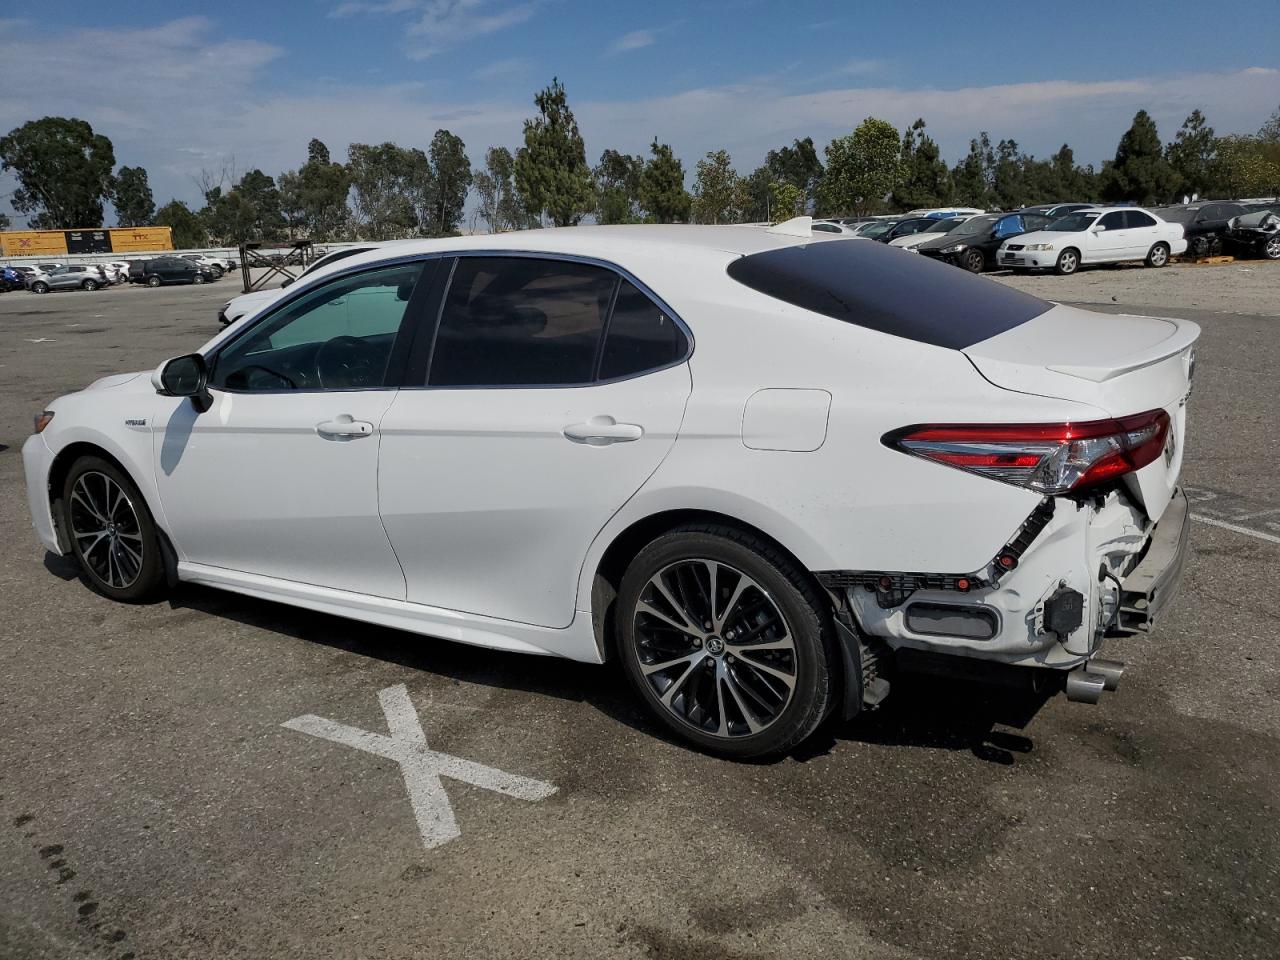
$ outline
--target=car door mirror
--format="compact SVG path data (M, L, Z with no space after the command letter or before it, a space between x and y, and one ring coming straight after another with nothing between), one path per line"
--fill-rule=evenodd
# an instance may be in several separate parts
M1108 228L1105 226L1100 224L1092 227L1090 232L1097 234L1105 231Z
M189 397L197 411L202 413L208 410L212 403L212 398L207 388L208 368L202 355L195 353L166 360L152 375L152 383L159 395L175 397Z

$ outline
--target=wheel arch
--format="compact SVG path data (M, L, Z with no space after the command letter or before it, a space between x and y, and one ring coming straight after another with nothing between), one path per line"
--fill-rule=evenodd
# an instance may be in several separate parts
M126 458L93 440L77 439L59 449L51 463L47 478L47 494L59 548L64 556L72 551L63 522L62 491L67 477L76 461L87 456L99 457L109 462L131 479L141 494L160 538L168 572L172 581L176 569L177 555L171 538L164 526L163 514L152 496L147 478L139 478L136 469L131 468Z
M612 536L596 562L590 568L590 608L594 638L602 662L614 656L613 624L614 604L622 577L630 563L644 547L667 532L689 524L713 524L727 527L762 538L794 564L803 576L810 579L819 597L827 596L807 565L781 539L757 525L712 509L690 508L674 508L651 513L635 520Z

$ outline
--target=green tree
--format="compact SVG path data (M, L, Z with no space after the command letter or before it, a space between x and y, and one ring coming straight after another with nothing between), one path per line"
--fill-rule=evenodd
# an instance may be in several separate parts
M0 212L0 230L9 229L11 222L9 217L6 213Z
M1240 197L1273 196L1280 193L1280 144L1269 143L1261 137L1232 135L1217 139L1215 156L1210 172L1211 181L1225 196Z
M994 166L992 170L991 191L996 206L1002 210L1014 210L1033 202L1031 189L1026 175L1031 158L1020 153L1018 143L1012 139L999 141L996 149Z
M792 184L800 190L805 202L802 209L807 209L817 201L824 170L811 137L807 137L802 140L797 138L790 147L785 146L776 150L769 150L764 163L770 175L770 182L779 181Z
M733 169L730 156L726 150L709 151L705 158L697 162L692 206L693 220L708 224L732 223L741 221L743 208L747 205L744 181Z
M283 237L285 224L280 193L272 177L257 169L252 169L246 173L232 189L223 194L220 188L213 188L207 195L208 204L201 214L207 232L222 243L239 243L250 240L275 241Z
M1211 191L1210 177L1216 148L1216 138L1213 128L1208 126L1205 117L1199 109L1195 109L1186 119L1172 142L1167 145L1165 153L1167 161L1176 178L1174 188L1178 194L1208 195Z
M494 233L527 228L536 224L536 219L523 209L515 188L514 177L514 159L510 151L504 147L489 148L486 154L485 169L476 174L474 183L478 199L477 215L485 221L489 231Z
M313 138L308 145L308 159L297 171L282 173L278 179L282 211L292 236L304 236L315 241L328 241L345 237L350 214L347 203L351 182L350 173L344 164L333 162L327 147L321 140Z
M568 105L564 86L554 77L552 83L534 97L540 115L524 122L524 146L518 150L515 159L515 182L524 206L545 216L556 226L574 225L591 209L593 197L591 173L586 161L584 144L572 111Z
M599 224L617 224L638 222L639 208L638 198L640 179L644 164L643 157L625 154L607 148L602 154L599 162L592 172L594 181L596 202L595 217Z
M799 215L805 204L805 196L801 188L790 182L777 180L769 182L770 201L769 206L771 219L775 222L782 222Z
M992 184L994 175L995 155L987 131L982 131L979 138L971 140L969 151L952 170L954 198L959 203L983 209L992 206Z
M87 122L77 119L46 117L22 125L0 139L0 171L12 171L19 184L10 201L17 212L30 215L29 222L33 229L61 229L102 226L103 222L103 201L112 193L114 156L111 142L106 136L95 134Z
M668 223L673 222L687 222L690 216L691 198L684 186L684 173L681 161L675 157L670 145L657 143L656 136L651 145L651 157L646 163L640 176L638 200L648 222Z
M425 231L427 236L456 236L463 216L467 196L473 181L472 169L463 140L448 130L440 129L434 135L428 151L432 178L430 220Z
M174 199L156 211L152 221L156 225L171 227L173 244L176 249L190 249L206 247L207 237L201 217L182 202Z
M1166 201L1171 197L1177 186L1177 177L1166 159L1155 123L1143 109L1135 115L1131 126L1121 138L1114 159L1101 186L1105 200L1130 202L1143 205Z
M773 185L776 181L767 165L761 165L744 179L743 187L746 206L743 212L744 220L751 222L760 222L772 220L773 194Z
M360 236L370 241L410 237L418 223L418 215L414 208L413 197L415 176L414 159L410 152L388 142L380 145L350 144L347 168L352 184L353 218Z
M155 211L154 200L145 168L122 166L116 176L112 200L115 208L117 221L120 226L145 226L151 224Z
M899 134L892 124L878 118L868 117L849 135L835 139L825 148L826 168L822 182L823 207L827 216L839 216L852 212L862 216L880 204L898 183L901 165Z
M942 160L938 144L927 134L925 119L919 118L902 134L901 147L902 177L893 190L892 201L901 210L942 206L951 203L952 188L950 171Z

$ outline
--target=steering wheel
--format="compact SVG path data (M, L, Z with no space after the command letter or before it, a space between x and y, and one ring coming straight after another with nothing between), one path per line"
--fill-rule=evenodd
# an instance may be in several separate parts
M355 388L376 386L381 351L360 338L348 335L343 335L330 339L321 345L315 354L315 367L316 377L321 388L330 389Z

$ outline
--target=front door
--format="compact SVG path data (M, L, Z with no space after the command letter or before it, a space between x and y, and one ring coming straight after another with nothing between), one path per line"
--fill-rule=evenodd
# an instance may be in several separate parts
M1090 230L1088 243L1090 251L1089 259L1095 261L1108 261L1121 259L1129 254L1130 233L1126 228L1125 215L1123 211L1112 211L1100 217L1093 227L1104 227L1101 231Z
M625 278L602 266L530 257L462 257L457 260L443 305L428 372L425 361L416 372L418 389L403 388L383 420L379 480L383 521L405 572L409 601L556 629L573 621L578 579L589 545L603 526L652 474L675 441L692 384L686 363L691 341L667 310Z
M403 600L404 578L378 516L377 481L380 424L394 397L394 349L422 263L378 268L332 280L285 302L209 357L212 407L199 414L189 400L173 400L155 424L156 475L164 514L182 559L236 571Z

